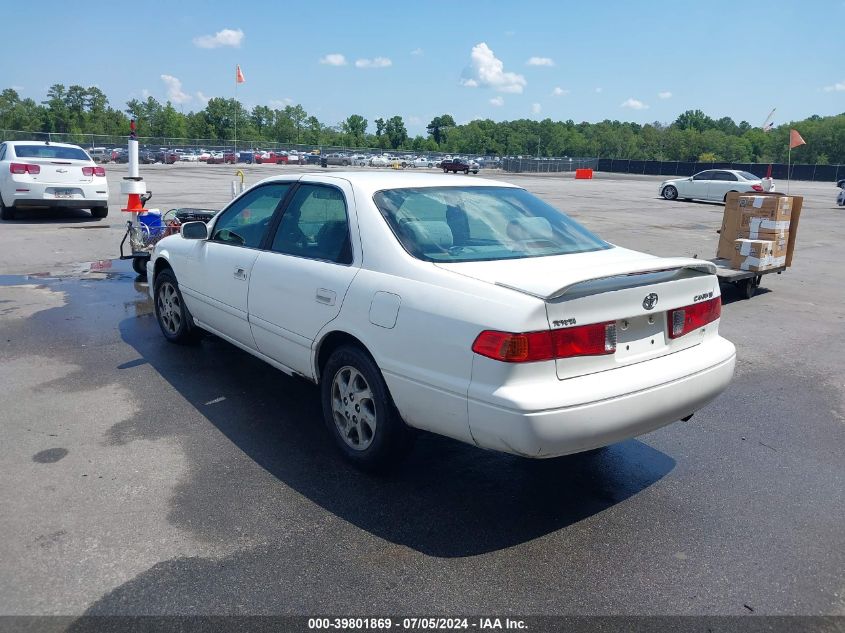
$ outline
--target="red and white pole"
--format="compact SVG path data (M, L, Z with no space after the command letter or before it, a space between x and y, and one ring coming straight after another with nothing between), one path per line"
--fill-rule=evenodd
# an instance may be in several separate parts
M146 185L139 174L138 144L135 120L133 118L130 122L130 135L128 143L128 176L123 178L121 185L121 193L127 196L127 206L122 211L137 214L143 212L143 205L141 201L141 195L146 194Z

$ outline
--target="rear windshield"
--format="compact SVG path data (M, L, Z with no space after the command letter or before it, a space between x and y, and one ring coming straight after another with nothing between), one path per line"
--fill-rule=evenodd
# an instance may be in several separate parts
M612 247L561 212L522 189L502 187L438 187L384 190L374 194L374 202L404 248L415 257L422 260L440 262L485 261L559 255L606 249Z
M747 180L760 180L760 177L746 171L738 171L737 173L743 178Z
M66 160L90 160L89 156L81 149L76 147L69 147L50 145L14 145L15 155L19 158L63 159Z

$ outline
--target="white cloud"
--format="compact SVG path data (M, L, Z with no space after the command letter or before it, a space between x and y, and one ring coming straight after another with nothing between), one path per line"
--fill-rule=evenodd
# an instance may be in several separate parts
M207 96L202 92L197 90L196 95L197 99L203 104L203 106L207 105L207 104L210 99L211 98Z
M595 92L598 93L602 93L603 89L604 88L598 87L596 89L595 87Z
M410 54L414 56L422 56L424 53L423 49L418 47L417 49L412 50Z
M546 57L541 57L533 56L527 60L526 65L531 66L540 66L551 67L555 65L554 61L550 58Z
M240 29L230 29L226 28L212 35L204 35L193 38L194 45L200 48L211 49L225 46L239 48L244 37L244 32Z
M423 122L421 118L417 116L411 115L412 116L408 116L407 120L409 124L414 125L419 125Z
M392 66L392 62L389 58L383 57L376 57L371 59L364 58L356 60L355 65L358 68L383 68Z
M822 89L826 92L830 92L837 91L835 92L845 91L845 81L841 82L838 82L832 85L826 86Z
M320 64L328 65L333 66L343 66L347 65L347 61L344 55L337 53L331 53L326 55L319 60Z
M633 109L636 110L641 110L649 108L649 106L641 101L633 98L629 98L623 102L620 107Z
M668 99L672 97L672 93L669 91L663 91L658 93L658 97L661 99Z
M287 97L282 99L269 100L268 105L273 108L278 109L284 108L285 106L293 104L293 100Z
M553 97L554 96L564 96L569 94L571 90L567 90L560 88L562 87L555 87L552 92Z
M162 74L160 77L167 89L167 98L172 102L178 104L184 103L192 99L191 95L185 93L182 89L182 81L172 75Z
M465 70L465 76L462 81L463 86L475 87L480 86L489 87L503 93L522 93L527 83L523 76L515 73L504 71L503 62L495 57L494 52L483 42L473 47L471 53L471 66Z
M504 105L504 100L501 96L497 96L497 97L492 98L488 101L491 105L499 107Z
M540 114L542 110L542 107L540 103L533 103L531 106L531 112L534 114Z

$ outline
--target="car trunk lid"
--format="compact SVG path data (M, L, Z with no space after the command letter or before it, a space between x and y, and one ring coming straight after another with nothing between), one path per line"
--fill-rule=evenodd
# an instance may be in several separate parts
M84 176L82 167L94 167L93 163L89 161L70 159L42 158L22 158L15 160L28 164L39 165L40 173L32 175L32 180L37 182L51 185L56 184L84 184L93 182L93 176Z
M667 316L669 310L708 300L720 294L713 264L707 261L685 258L660 258L619 248L609 250L541 258L441 264L437 266L544 300L550 329L557 330L597 323L614 323L616 332L616 351L611 354L556 359L557 376L562 379L610 370L672 353L696 344L700 341L700 332L673 339L668 335Z

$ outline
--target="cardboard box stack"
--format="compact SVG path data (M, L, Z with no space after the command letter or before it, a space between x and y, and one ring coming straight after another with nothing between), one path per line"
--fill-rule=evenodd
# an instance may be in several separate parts
M731 192L727 197L718 246L717 257L729 260L732 268L739 270L762 271L791 265L797 227L803 200L800 196L785 196L777 193L743 194Z

